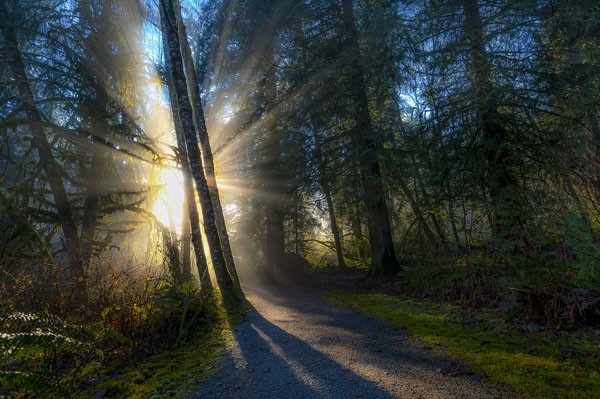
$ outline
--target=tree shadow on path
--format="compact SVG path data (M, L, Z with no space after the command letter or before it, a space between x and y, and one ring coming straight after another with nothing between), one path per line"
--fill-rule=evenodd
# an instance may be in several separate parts
M439 367L452 367L428 354L405 345L405 335L380 323L365 315L331 305L310 293L279 287L244 287L253 304L247 307L247 319L233 331L234 340L224 360L224 367L200 386L198 398L241 398L245 399L266 398L372 398L376 399L420 397L420 380L439 377ZM430 385L429 394L435 392L435 381L430 381L425 384ZM384 385L379 383L384 379L389 382Z

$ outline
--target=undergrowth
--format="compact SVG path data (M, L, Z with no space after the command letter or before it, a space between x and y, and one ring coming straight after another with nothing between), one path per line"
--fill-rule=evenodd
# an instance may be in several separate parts
M206 326L195 333L192 339L185 345L147 357L134 359L124 366L121 362L116 362L114 366L108 367L101 380L95 388L95 392L100 392L108 398L127 398L131 399L152 398L189 398L200 381L212 373L225 345L223 330L229 328L224 324Z
M394 296L379 294L357 294L345 292L328 293L328 297L336 302L353 307L360 311L370 313L399 327L407 329L419 344L433 348L436 352L449 355L465 361L491 381L512 388L521 398L559 399L600 398L600 337L597 330L528 332L515 330L496 314L476 314L457 306L405 299Z
M591 260L581 255L577 256L567 253L564 247L555 245L537 252L497 255L492 251L476 250L441 263L425 261L402 275L398 283L398 291L409 292L416 297L441 301L457 302L464 306L478 309L492 308L501 310L507 322L535 323L544 328L558 329L600 325L600 275L597 268L591 266Z
M114 362L106 370L94 390L103 394L108 398L149 399L170 398L181 399L191 397L198 383L216 371L216 366L225 347L226 341L231 334L231 327L245 317L243 308L227 309L219 308L214 312L215 320L198 328L193 332L185 346L181 345L169 350L165 350L150 356L135 358L125 364L121 361Z
M187 372L200 378L204 369L208 368L222 344L222 333L225 318L214 298L204 296L194 284L175 285L169 278L145 276L110 271L91 276L87 285L87 301L78 304L68 289L55 289L49 284L37 284L34 276L12 281L12 290L1 294L0 317L0 397L15 398L44 398L87 397L104 389L112 395L116 388L109 382L129 372L118 369L133 359L129 367L153 370L143 378L127 378L128 385L121 378L120 386L135 385L133 381L143 381L144 389L138 396L136 389L126 393L114 393L115 397L158 397L167 384L167 370L172 381L183 389L187 386L183 373ZM41 300L37 286L49 287L54 290ZM172 369L177 362L188 367L183 370L177 365L181 379ZM152 392L155 396L143 396Z

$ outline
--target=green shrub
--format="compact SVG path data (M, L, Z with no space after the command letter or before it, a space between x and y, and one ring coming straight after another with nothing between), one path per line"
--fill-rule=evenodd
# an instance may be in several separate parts
M46 310L19 312L19 303L5 304L0 323L0 394L18 397L65 397L76 391L93 386L107 363L120 362L133 356L138 358L180 345L193 337L195 331L212 324L221 317L218 306L212 297L205 297L193 283L178 286L166 279L146 277L134 277L120 273L114 273L106 278L90 280L88 302L80 306L77 311L67 312L61 317ZM50 302L64 297L56 296L48 298L47 307L53 309L66 309L63 305Z
M447 265L440 265L436 263L424 263L415 267L406 275L405 279L410 289L423 297L427 297L453 301L458 300L469 306L480 306L489 304L496 301L503 296L503 287L499 286L503 266L500 260L480 252L473 252L455 259Z

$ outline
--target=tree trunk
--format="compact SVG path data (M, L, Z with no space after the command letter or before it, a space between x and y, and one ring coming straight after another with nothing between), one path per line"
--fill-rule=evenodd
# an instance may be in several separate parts
M271 206L267 209L266 222L266 239L267 255L268 259L271 263L271 267L275 267L280 268L285 267L285 242L284 219L282 211L276 206Z
M48 181L58 215L58 220L64 234L65 246L69 260L71 273L79 294L85 297L86 281L86 275L81 250L81 244L73 214L61 176L61 170L53 155L51 147L45 135L41 115L35 104L33 95L14 29L10 24L11 19L6 6L5 0L0 0L0 18L3 22L0 26L0 30L4 44L6 59L14 78L18 96L22 104L33 137L33 141L39 155L39 162Z
M108 168L106 155L102 149L109 134L110 127L108 121L107 111L110 99L106 89L101 83L107 80L106 72L102 73L84 63L89 79L89 83L95 94L94 100L89 99L89 109L94 111L90 112L92 135L92 149L86 154L90 161L90 165L83 170L85 193L83 208L81 237L82 253L82 258L84 262L84 267L89 265L93 256L97 230L100 202L100 198L105 189L105 179ZM109 25L112 16L109 0L102 0L102 11L97 22L98 31L110 31ZM88 47L86 56L88 60L93 59L96 54L110 54L110 46L107 40L98 40L91 45L98 48L96 52ZM86 15L81 17L89 22L93 23L94 17Z
M182 243L184 247L182 266L184 272L184 278L188 278L191 274L190 242L194 249L194 253L198 275L202 291L208 295L213 294L213 288L208 268L207 260L202 239L199 217L199 215L193 183L184 131L177 109L177 98L172 76L169 72L170 68L170 59L168 51L168 44L166 35L163 34L162 40L164 49L167 71L165 80L167 84L179 153L179 160L183 177L184 201L184 214L187 218L183 219L182 232ZM165 30L164 22L161 18L161 27L164 32Z
M355 244L354 248L356 252L356 257L362 261L366 260L367 254L367 248L366 243L364 239L363 229L362 212L362 203L360 198L355 198L352 202L353 208L351 212L351 230L354 237Z
M284 205L286 198L286 190L282 168L281 156L282 152L281 133L276 128L276 114L269 113L275 108L277 101L277 94L274 55L274 37L276 29L274 22L275 1L270 0L268 8L270 13L266 21L269 25L266 31L270 33L262 40L268 41L263 45L262 62L261 68L263 75L258 84L262 97L260 113L265 121L266 130L263 150L264 150L262 163L266 170L263 176L266 194L264 198L266 231L265 240L265 248L267 260L272 271L277 272L273 269L285 267L285 248Z
M371 271L375 274L394 274L401 270L395 253L388 210L386 204L378 152L378 145L374 139L371 118L369 113L368 104L360 51L353 13L352 0L342 0L342 7L343 24L346 34L347 65L349 77L350 95L354 105L355 126L352 128L351 135L355 148L359 151L359 159L363 196L368 222L369 237L371 249Z
M204 174L203 166L193 121L193 112L187 91L187 86L177 30L176 20L172 0L160 0L160 9L164 27L164 33L166 37L168 46L168 54L170 58L170 71L177 100L178 110L185 137L191 173L196 185L201 204L205 232L217 281L225 304L232 304L240 301L225 262L216 225L214 210L206 178Z
M411 161L415 169L416 184L415 191L415 197L413 197L413 201L418 204L417 198L418 196L417 192L419 191L423 199L428 197L427 191L424 184L421 173L419 169L413 153L411 157ZM444 245L448 243L448 239L446 233L442 228L435 214L430 213L429 218L433 225L438 238L441 245ZM421 207L417 205L417 209Z
M485 178L487 188L489 192L493 208L491 212L492 224L495 228L495 233L500 240L513 242L523 236L524 215L521 210L523 205L519 199L519 190L515 179L510 169L512 164L510 150L507 145L507 133L504 127L502 116L498 109L497 99L494 93L491 64L485 48L485 34L477 0L461 0L465 16L464 29L467 36L471 59L470 74L476 99L476 103L483 130L483 142L487 171Z
M591 140L593 144L593 161L592 170L595 171L593 180L591 179L593 183L593 192L597 203L600 199L600 125L598 119L598 112L597 108L594 104L590 104L586 109L586 113L591 134Z
M183 278L188 281L192 280L191 265L191 230L190 221L190 213L187 199L184 199L182 220L181 245L182 268ZM184 193L187 191L184 187ZM192 190L193 193L193 187Z
M179 160L183 177L184 201L184 217L182 227L182 240L183 252L182 267L185 280L191 278L191 273L190 244L193 245L197 269L202 291L208 294L213 292L207 261L202 240L199 218L199 214L194 191L193 183L183 129L177 110L176 96L171 76L167 75L167 82L179 153Z
M216 225L227 267L238 296L242 299L244 296L240 284L238 275L236 269L225 220L221 204L215 173L214 161L208 133L206 126L201 99L199 86L193 60L181 14L181 8L178 1L174 1L175 16L177 20L177 25L179 36L181 52L184 64L184 69L187 80L187 88L193 110L193 119L199 139L202 150L202 154L205 172L214 210Z
M335 245L337 259L338 261L338 266L344 268L346 267L340 235L339 229L337 223L335 215L334 206L328 182L325 178L321 177L321 186L323 190L325 195L328 208L328 212L330 220L330 224Z
M330 226L334 240L335 248L339 267L347 267L344 257L340 232L337 224L334 206L329 183L328 178L326 175L326 159L322 149L322 145L317 133L317 129L321 130L322 121L316 112L310 112L310 116L312 123L312 131L314 142L314 156L317 162L319 177L319 181L327 202L328 213L330 221Z

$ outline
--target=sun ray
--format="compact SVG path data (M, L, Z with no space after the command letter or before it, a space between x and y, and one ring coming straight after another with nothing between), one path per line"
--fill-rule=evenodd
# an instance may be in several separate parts
M181 171L173 168L161 168L157 177L157 183L160 187L153 206L152 211L155 216L160 223L181 235L183 219L183 205L184 201L183 178Z

